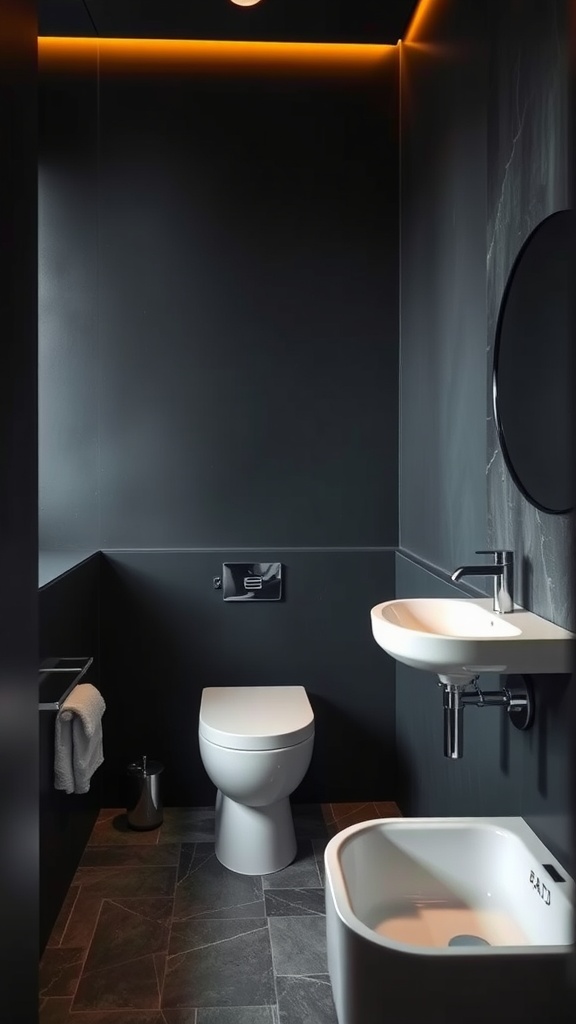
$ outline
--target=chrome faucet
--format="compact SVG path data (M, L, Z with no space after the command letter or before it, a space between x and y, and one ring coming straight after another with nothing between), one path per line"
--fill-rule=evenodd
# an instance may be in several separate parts
M493 554L495 563L491 565L475 565L458 567L451 575L452 581L457 581L463 577L475 575L493 576L494 581L493 604L493 611L497 613L509 613L514 609L513 594L513 585L514 569L513 552L509 550L486 550L476 551L477 554Z

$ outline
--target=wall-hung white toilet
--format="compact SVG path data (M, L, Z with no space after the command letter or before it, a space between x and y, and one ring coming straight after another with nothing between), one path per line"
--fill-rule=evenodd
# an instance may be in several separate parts
M305 690L302 686L256 686L252 687L211 687L203 689L199 720L199 741L201 758L208 775L217 788L215 826L216 856L225 867L242 874L265 874L280 870L292 861L296 853L296 841L289 796L303 779L311 759L314 740L314 715Z

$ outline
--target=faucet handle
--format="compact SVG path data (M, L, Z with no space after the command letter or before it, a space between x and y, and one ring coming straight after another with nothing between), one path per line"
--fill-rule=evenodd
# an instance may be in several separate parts
M479 554L490 554L494 555L494 564L501 565L511 564L513 559L513 551L508 549L489 549L485 550L479 550L474 553Z

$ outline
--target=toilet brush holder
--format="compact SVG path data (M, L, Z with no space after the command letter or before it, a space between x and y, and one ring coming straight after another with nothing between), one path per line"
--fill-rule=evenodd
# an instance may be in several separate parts
M130 828L140 831L150 830L159 827L163 821L163 809L161 796L160 777L164 767L160 762L148 759L144 754L140 761L132 763L128 766L127 773L129 777L132 792L127 811L127 821Z

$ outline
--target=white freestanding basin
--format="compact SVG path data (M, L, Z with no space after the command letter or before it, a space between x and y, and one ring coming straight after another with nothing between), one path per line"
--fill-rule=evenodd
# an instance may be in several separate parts
M339 1024L477 1024L487 1021L517 1022L564 1021L562 993L567 990L567 968L571 952L574 884L563 868L521 817L449 818L376 819L344 829L330 840L325 850L328 965ZM570 1019L568 996L566 1000L566 1020Z

